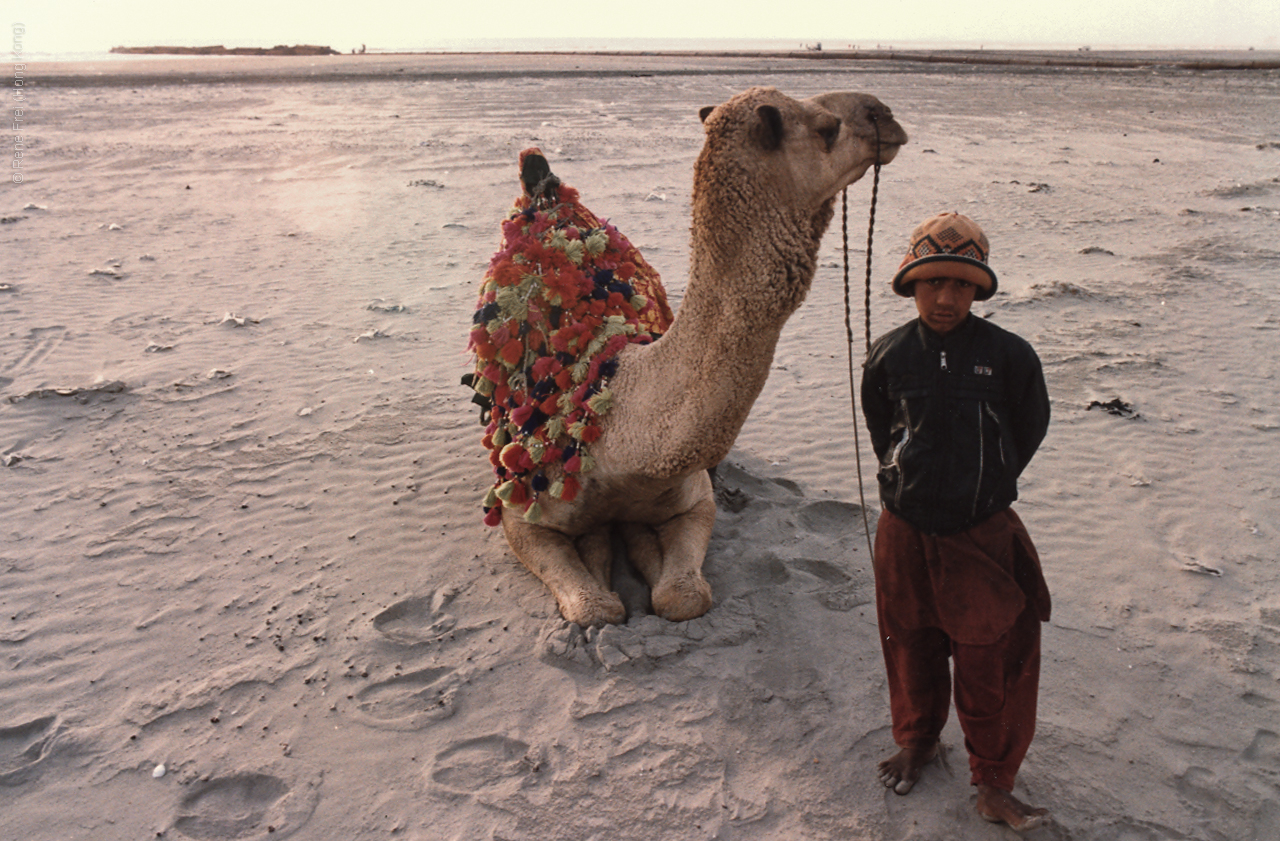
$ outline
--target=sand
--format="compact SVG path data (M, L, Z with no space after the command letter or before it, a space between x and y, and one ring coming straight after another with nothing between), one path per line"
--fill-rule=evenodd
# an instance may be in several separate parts
M1045 631L1040 725L1015 793L1055 815L1033 838L1109 841L1280 838L1280 290L1280 76L1276 71L1096 70L734 58L398 57L407 75L345 73L321 83L264 59L151 60L30 68L26 180L3 191L0 303L0 836L18 839L341 839L631 841L1008 838L974 814L962 738L949 723L945 754L907 798L885 793L873 769L892 749L854 457L844 349L839 229L829 232L812 295L784 331L770 380L721 475L721 513L705 567L717 604L704 618L676 625L643 614L643 592L623 578L629 624L585 633L560 621L551 597L479 520L489 475L475 414L459 381L475 292L516 189L516 153L536 143L594 211L620 226L663 274L674 305L684 289L691 168L701 142L697 111L753 84L774 84L797 97L839 88L872 92L890 105L913 139L881 177L871 321L877 335L914 314L886 288L911 227L935 210L961 210L987 227L1002 293L976 311L1030 339L1044 360L1055 418L1016 505L1039 547L1056 606ZM850 188L853 277L860 285L870 179ZM877 507L870 457L863 452L872 523Z

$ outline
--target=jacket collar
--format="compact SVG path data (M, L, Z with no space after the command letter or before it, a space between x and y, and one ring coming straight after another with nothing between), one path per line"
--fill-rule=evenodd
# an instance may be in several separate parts
M925 348L938 348L964 342L974 333L977 317L970 311L962 323L945 335L939 334L927 325L922 318L916 317L916 333Z

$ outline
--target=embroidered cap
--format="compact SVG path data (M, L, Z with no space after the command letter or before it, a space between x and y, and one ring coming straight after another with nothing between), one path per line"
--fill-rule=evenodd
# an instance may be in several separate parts
M903 297L913 297L913 281L949 277L962 279L974 284L977 288L974 301L988 300L996 291L998 283L995 273L987 264L989 243L981 228L972 220L963 215L952 212L938 214L922 222L911 235L909 249L891 283L893 290Z

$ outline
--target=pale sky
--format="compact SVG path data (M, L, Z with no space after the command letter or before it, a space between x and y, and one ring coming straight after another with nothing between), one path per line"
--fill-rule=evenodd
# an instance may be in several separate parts
M526 0L224 0L217 2L153 0L0 0L4 25L22 24L22 49L29 54L104 51L113 46L194 45L256 46L305 43L327 45L343 53L363 43L372 49L423 47L455 39L617 37L674 38L756 38L794 40L797 44L821 41L830 47L925 43L1058 45L1068 47L1239 48L1280 49L1280 0L877 0L616 0L600 3L537 3Z

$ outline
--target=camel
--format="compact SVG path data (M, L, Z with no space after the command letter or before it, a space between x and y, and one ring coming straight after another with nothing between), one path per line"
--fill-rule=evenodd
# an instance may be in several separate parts
M832 217L835 198L876 163L888 164L908 138L887 107L870 95L840 91L797 101L772 88L756 87L700 112L706 141L694 168L690 273L683 302L664 336L650 343L631 343L619 351L608 384L613 400L589 449L595 466L577 476L576 494L541 493L534 518L489 498L511 548L521 563L549 588L565 621L587 627L626 621L625 605L610 587L613 532L620 532L629 560L649 584L653 612L673 622L693 619L710 610L713 595L702 571L716 510L709 470L726 457L766 381L783 325L804 300L814 276L820 241Z

